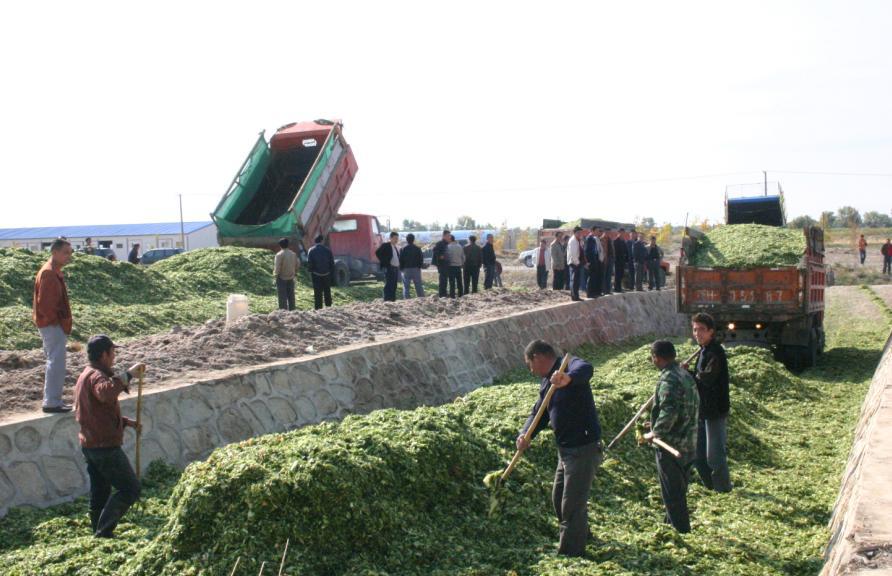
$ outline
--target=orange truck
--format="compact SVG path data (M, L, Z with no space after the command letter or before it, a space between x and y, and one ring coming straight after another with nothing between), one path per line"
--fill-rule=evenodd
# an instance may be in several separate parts
M716 318L718 335L726 345L743 344L769 347L775 352L775 356L793 370L800 370L814 365L823 351L825 338L823 326L825 285L824 246L823 232L819 227L810 226L803 229L806 240L806 247L798 265L739 269L714 268L694 266L690 264L704 233L686 227L676 277L677 312L687 314L706 312Z

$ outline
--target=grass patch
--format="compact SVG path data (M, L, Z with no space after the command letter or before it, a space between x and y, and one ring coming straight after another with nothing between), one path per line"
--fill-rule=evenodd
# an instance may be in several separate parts
M112 262L99 257L76 254L65 269L74 320L72 339L85 342L94 333L106 333L116 339L125 339L165 331L176 325L192 325L225 315L225 302L230 293L248 294L251 312L268 313L278 308L273 276L273 253L265 250L226 247L197 250L179 255L146 267L133 265L127 262ZM19 249L0 249L0 349L27 349L41 347L40 335L30 320L34 277L47 258L45 254L35 254ZM355 282L345 289L332 288L334 306L360 301L370 301L381 298L382 283L374 281ZM303 268L296 286L296 307L308 311L314 307L311 281Z
M584 559L561 559L554 555L557 527L548 502L556 454L550 432L537 439L509 482L508 496L498 517L487 518L488 494L481 481L485 473L502 466L512 454L513 440L536 395L537 385L520 371L451 405L407 411L389 410L254 439L216 450L207 461L191 465L175 486L168 474L142 512L127 517L117 541L98 543L86 536L87 507L84 501L44 511L13 511L0 525L0 571L5 574L225 574L242 555L240 574L257 574L261 560L276 565L286 538L291 540L287 574L550 574L753 574L813 574L819 571L828 534L826 526L850 445L861 402L881 353L889 323L830 323L828 349L816 367L794 377L762 350L739 347L729 350L732 375L732 412L728 445L735 491L727 495L708 492L695 482L689 492L694 532L684 537L664 526L652 452L626 439L597 474L589 511L593 534ZM596 363L595 395L608 441L638 406L652 393L657 373L649 366L647 350L640 341L617 346L585 347L578 353ZM843 318L847 312L843 303L828 309L828 315Z

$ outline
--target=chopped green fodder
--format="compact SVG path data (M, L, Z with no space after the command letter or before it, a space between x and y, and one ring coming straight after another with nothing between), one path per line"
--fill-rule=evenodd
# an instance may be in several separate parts
M272 275L273 253L266 250L230 247L197 250L178 255L149 266L138 266L125 262L112 262L104 258L76 253L65 269L74 318L73 339L84 340L99 332L108 333L116 339L150 334L165 330L175 325L192 325L225 315L225 300L230 293L248 294L252 312L265 313L277 309L277 299ZM34 277L47 258L47 254L36 254L20 249L0 249L0 349L19 349L40 347L40 336L30 320ZM366 284L332 290L335 305L380 297L380 285ZM296 304L299 309L313 309L313 299L309 279L303 269L296 287Z
M564 559L554 554L558 530L549 501L556 456L551 433L536 439L507 483L498 515L488 517L489 489L480 482L486 472L504 467L514 451L514 438L536 397L537 383L517 372L506 383L481 389L450 405L406 411L388 410L250 440L216 450L207 461L188 466L165 505L156 499L124 521L117 541L97 543L86 535L86 502L39 511L16 510L0 522L0 574L227 575L240 556L239 575L257 574L261 561L277 567L286 540L290 541L285 574L420 574L447 575L531 574L630 575L634 574L789 575L817 574L828 535L826 526L851 441L852 430L888 327L863 323L853 328L828 333L828 348L817 368L792 376L764 350L740 347L729 349L732 383L729 454L735 490L729 494L708 493L695 479L688 494L694 532L683 537L662 524L662 509L651 449L636 447L632 437L623 440L595 478L589 510L592 533L584 559ZM650 365L646 345L585 347L577 353L597 363L593 385L606 440L611 438L652 392L657 373ZM845 314L844 308L832 307L829 314ZM693 348L679 346L682 357Z
M704 234L690 260L690 264L696 266L722 268L748 268L782 266L793 266L798 265L806 249L806 240L802 230L751 224L738 224L718 226Z

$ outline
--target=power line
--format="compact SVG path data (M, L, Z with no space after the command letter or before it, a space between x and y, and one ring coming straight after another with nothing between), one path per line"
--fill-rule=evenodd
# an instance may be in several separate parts
M870 173L848 172L807 171L798 171L776 170L768 170L769 173L786 174L812 175L833 176L843 176L866 177L892 177L892 173Z

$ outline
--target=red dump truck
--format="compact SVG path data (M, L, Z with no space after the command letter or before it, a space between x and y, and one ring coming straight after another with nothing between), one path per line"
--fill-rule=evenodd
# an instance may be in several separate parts
M357 171L357 164L351 148L344 138L342 122L338 121L317 120L288 124L278 129L268 142L262 132L211 217L217 226L219 244L276 249L281 237L289 238L294 249L304 255L319 234L325 237L335 256L335 285L346 286L350 280L378 274L373 252L382 239L377 217L357 213L339 217L338 213Z
M770 347L778 358L794 371L815 365L824 347L824 331L823 326L825 279L823 230L810 226L803 229L806 241L806 248L798 265L742 269L697 267L690 264L703 233L695 229L686 228L676 275L677 312L688 314L707 312L716 318L718 335L726 345L735 343ZM731 205L732 221L743 224L738 210ZM772 223L784 220L773 213L769 218ZM782 198L777 198L777 209L782 210Z

